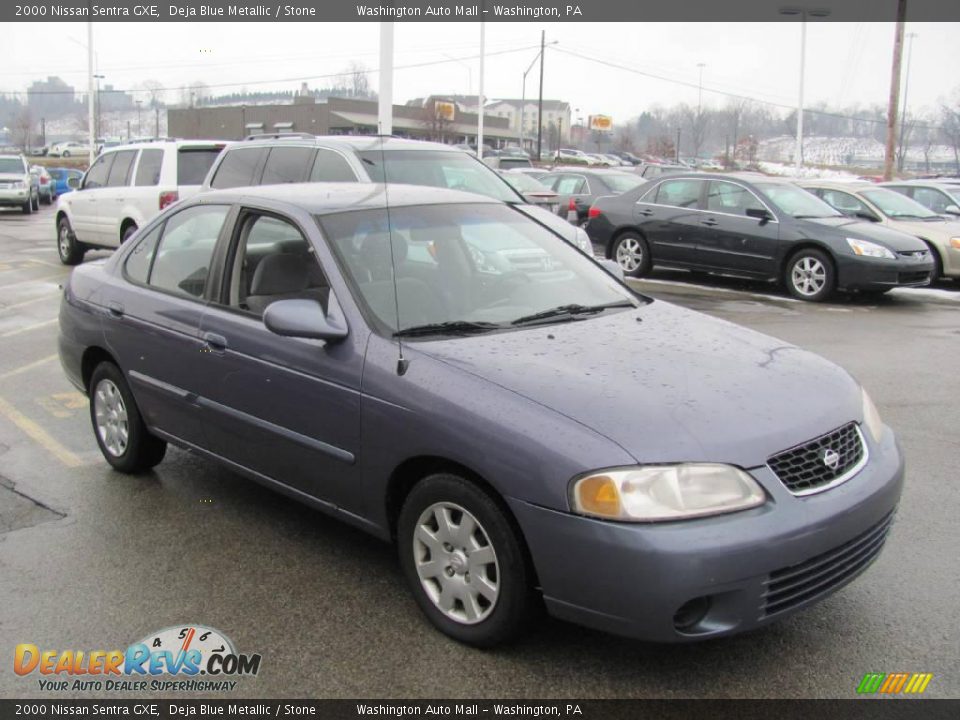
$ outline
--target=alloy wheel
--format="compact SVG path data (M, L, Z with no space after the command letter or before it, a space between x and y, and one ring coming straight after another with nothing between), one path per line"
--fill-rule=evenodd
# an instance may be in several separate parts
M500 592L500 574L496 553L487 532L474 515L459 505L447 502L437 502L428 507L420 514L413 536L413 551L416 571L427 597L445 616L458 623L472 625L485 620L495 608Z
M625 272L630 273L634 272L641 267L643 260L643 250L638 239L632 237L628 237L621 240L616 250L617 261Z
M66 222L61 222L59 227L58 242L58 247L61 259L64 259L69 257L71 250L71 243L68 228Z
M97 433L103 445L112 456L119 457L126 451L129 438L129 425L126 407L119 389L112 380L104 378L96 386L93 399Z
M792 283L799 294L807 297L816 295L822 291L827 281L827 272L822 262L815 257L805 256L798 260L792 268L791 277Z

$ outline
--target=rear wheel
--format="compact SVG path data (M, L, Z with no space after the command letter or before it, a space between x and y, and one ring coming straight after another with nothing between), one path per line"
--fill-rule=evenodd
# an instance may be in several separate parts
M85 248L82 244L78 242L67 218L63 216L58 222L57 226L58 238L58 252L61 262L66 265L74 265L79 264L82 260L85 252Z
M639 277L649 272L651 265L650 255L646 241L638 233L626 232L618 237L613 248L613 256L623 270L624 274L631 277Z
M490 647L510 640L519 635L536 607L533 574L528 562L522 538L496 500L484 490L459 475L442 473L426 477L413 488L405 501L398 520L398 541L401 566L417 604L435 627L456 640L480 647Z
M826 253L817 249L810 248L801 250L791 257L787 264L785 272L785 283L790 294L799 299L812 302L822 302L829 298L836 289L836 275L832 261Z
M40 197L38 192L37 195L32 198L33 207L33 211L38 212L40 209Z
M91 420L98 445L105 458L116 470L126 473L133 473L149 469L161 462L166 452L166 442L152 435L145 426L128 385L120 369L111 362L102 362L93 372L89 386Z
M28 215L33 212L33 208L32 197L22 206L22 212Z

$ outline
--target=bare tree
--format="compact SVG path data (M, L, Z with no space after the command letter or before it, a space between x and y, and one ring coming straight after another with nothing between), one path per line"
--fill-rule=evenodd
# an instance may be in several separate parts
M362 63L352 60L337 79L332 88L333 94L355 98L365 98L373 96L370 85L368 68Z
M917 123L917 117L912 113L906 112L899 135L897 146L895 153L896 163L898 172L902 172L904 168L906 156L909 150L910 140L915 130Z
M201 81L194 81L184 88L181 92L181 100L182 104L191 107L201 104L211 95L207 84Z
M13 121L13 135L18 146L25 151L31 146L34 123L32 113L28 106L23 106L16 114Z
M952 148L954 152L955 162L957 172L960 173L960 100L952 106L944 104L941 108L941 114L940 131L943 138Z
M159 81L153 79L149 79L140 84L147 96L147 103L150 108L155 108L161 105L164 97L165 90L163 86Z
M436 100L434 102L423 107L420 122L426 129L429 135L429 139L439 142L446 142L448 134L453 123L447 116L439 111Z

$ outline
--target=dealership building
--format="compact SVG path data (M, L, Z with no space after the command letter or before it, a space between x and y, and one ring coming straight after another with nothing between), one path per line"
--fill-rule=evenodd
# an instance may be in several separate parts
M187 139L204 138L241 139L251 135L294 132L321 135L352 134L376 134L378 130L378 104L376 100L331 97L317 101L311 96L297 95L292 103L172 108L168 110L168 136ZM444 106L439 113L437 103L432 100L424 105L393 105L393 134L397 136L454 143L476 143L478 114ZM484 143L496 147L518 143L518 132L511 128L509 119L484 113Z

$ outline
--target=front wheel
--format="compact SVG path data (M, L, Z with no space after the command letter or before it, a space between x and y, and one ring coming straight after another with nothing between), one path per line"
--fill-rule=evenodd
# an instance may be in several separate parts
M33 207L33 212L39 212L40 208L40 198L39 193L32 199Z
M22 210L23 214L27 214L28 215L33 213L33 207L32 198L29 198L26 203L22 206Z
M129 387L120 369L111 362L102 362L93 372L89 386L91 420L98 445L106 461L119 472L134 473L149 469L161 462L166 452L166 442L152 435L145 426Z
M624 274L631 277L639 277L649 272L651 265L651 259L647 244L644 238L634 232L628 232L619 236L614 246L613 253L614 258L623 270Z
M519 635L536 607L533 574L526 556L523 541L504 510L485 490L457 475L442 473L429 476L418 483L409 494L399 515L398 532L400 564L417 604L435 627L456 640L479 647L489 647L509 641Z
M57 222L58 242L58 252L61 262L66 265L76 265L81 262L85 253L85 248L82 244L78 242L67 218L63 217Z
M832 259L824 252L817 249L804 249L793 255L787 264L785 272L785 283L790 294L799 299L812 302L821 302L827 300L834 292L836 288L836 276Z

